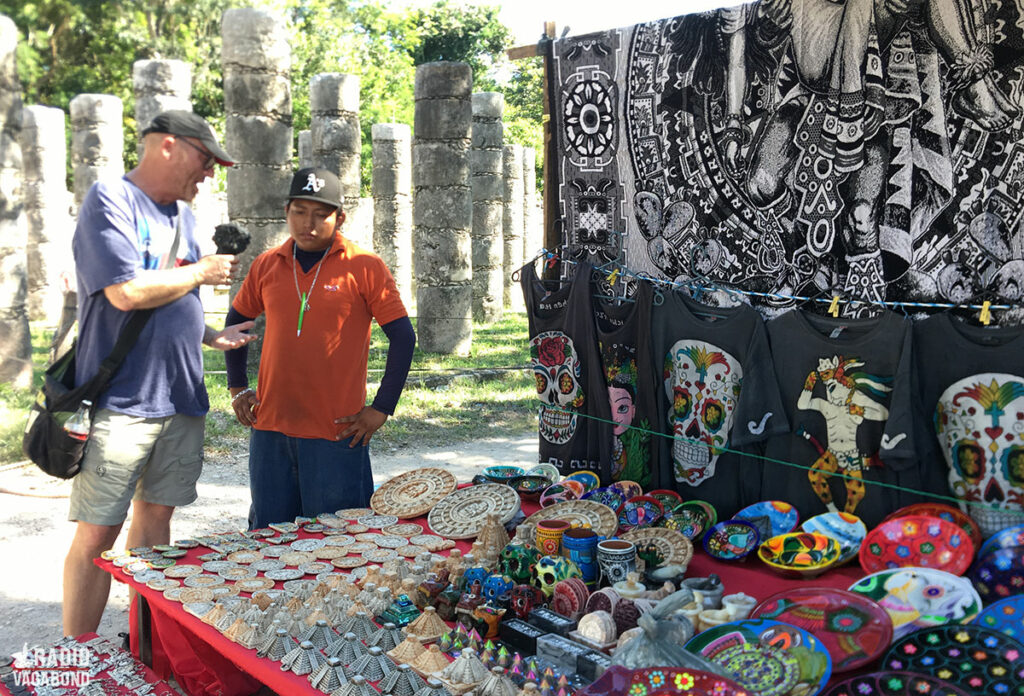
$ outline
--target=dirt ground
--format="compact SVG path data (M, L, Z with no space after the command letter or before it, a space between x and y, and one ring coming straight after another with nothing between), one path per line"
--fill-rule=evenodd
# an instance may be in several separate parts
M49 644L61 638L62 565L75 528L67 519L69 483L51 479L32 467L8 467L0 470L0 656L12 654L34 644ZM371 450L376 483L425 465L450 470L460 482L467 481L485 467L494 464L533 465L537 460L537 434L533 431L516 437L487 439L445 447ZM240 443L236 452L207 461L199 482L197 502L176 512L172 527L172 538L187 538L212 531L244 529L249 503L246 444ZM98 632L103 636L115 640L118 633L128 631L127 592L125 584L114 581L109 602ZM124 546L124 529L116 547Z

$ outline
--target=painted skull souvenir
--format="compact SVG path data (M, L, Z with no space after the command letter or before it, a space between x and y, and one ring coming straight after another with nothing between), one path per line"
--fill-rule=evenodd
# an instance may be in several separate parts
M582 578L582 574L574 562L562 556L541 556L538 561L535 570L536 584L544 592L545 596L550 598L553 594L555 585L559 582L571 577Z
M519 619L526 620L533 609L543 605L546 599L544 593L538 588L531 585L523 584L514 586L511 592L510 608Z
M534 567L540 554L534 547L513 543L505 546L500 555L499 565L503 574L509 577L516 583L529 583L533 576Z
M679 340L668 350L664 361L663 380L665 392L672 405L668 412L668 423L674 434L673 446L674 474L677 481L695 486L714 475L715 467L719 455L727 445L740 393L742 370L740 363L728 353L708 343L694 340Z
M530 347L537 392L540 400L540 434L547 441L556 445L563 445L572 438L577 428L577 412L584 403L584 393L581 383L582 368L578 353L571 338L559 330L540 333L531 339Z
M978 522L984 535L988 536L1004 526L1015 523L1024 505L1024 388L1024 380L1015 375L990 373L961 379L947 388L939 399L935 415L935 425L949 469L950 486L955 495L965 501L984 503L984 506L972 506L968 511ZM994 506L1004 509L1005 513L987 507Z
M470 567L464 573L462 579L461 587L464 592L468 592L473 591L474 583L478 583L481 589L489 574L488 569L481 567Z
M496 602L501 595L511 590L515 583L509 577L501 575L490 575L483 584L483 596L489 602Z

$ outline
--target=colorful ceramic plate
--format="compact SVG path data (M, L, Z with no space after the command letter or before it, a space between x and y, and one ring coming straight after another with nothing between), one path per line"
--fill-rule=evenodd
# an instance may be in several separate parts
M667 489L657 489L648 492L648 494L657 499L662 505L667 515L671 509L683 502L681 496L675 491Z
M748 692L734 680L704 671L670 667L658 667L633 670L620 666L612 666L597 680L582 690L577 692L577 696L622 696L626 694L649 696L676 696L681 693L698 695L709 694L716 696L746 696Z
M706 552L713 557L722 560L739 560L744 558L757 547L759 540L759 534L756 528L748 522L737 520L727 520L714 525L703 537L703 546Z
M712 526L712 522L705 508L694 500L675 506L670 517L663 522L665 527L679 531L692 540L698 539Z
M654 497L647 495L640 495L628 499L620 506L616 512L620 531L626 531L634 529L653 526L660 520L664 513L661 503Z
M560 473L556 467L549 463L541 463L530 468L527 473L541 475L547 477L551 483L555 483L559 481L561 477Z
M881 662L882 669L925 672L950 683L967 693L979 696L1024 696L1024 645L1010 637L993 630L976 625L956 626L946 625L919 630L895 641Z
M823 696L967 696L962 690L938 678L925 674L895 671L883 671L851 677L833 685L823 693Z
M1018 594L998 601L986 607L972 623L997 631L1018 640L1024 639L1024 595Z
M752 523L758 530L761 537L766 539L791 532L796 529L799 522L799 513L795 507L788 503L780 501L762 501L742 509L734 515L734 519L741 519Z
M693 546L691 541L681 533L677 531L660 527L650 527L631 530L622 534L620 538L634 543L638 549L644 546L653 545L664 560L662 565L679 565L684 567L688 565L693 555Z
M957 507L936 502L925 502L907 506L898 510L887 516L881 521L885 522L891 519L911 515L923 515L937 517L953 523L968 533L975 549L980 548L982 541L982 535L978 524L968 515Z
M583 485L578 481L566 479L560 483L552 484L546 488L540 495L539 500L541 507L548 507L557 503L580 499L583 494Z
M887 612L874 601L857 593L826 587L797 587L776 594L763 601L752 610L750 618L772 619L804 629L820 640L830 654L834 672L843 672L859 668L875 660L888 648L893 634L892 622Z
M537 500L542 491L551 484L550 480L546 477L538 474L528 474L512 478L507 482L511 487L519 493L521 497L527 500Z
M961 576L969 567L974 554L973 544L966 532L954 523L935 517L915 515L892 519L877 526L869 532L861 546L859 553L860 563L865 572L871 573L888 568L909 567L930 567Z
M774 571L786 577L808 578L817 576L835 564L840 556L840 548L838 542L831 538L814 532L793 532L775 536L760 544L758 551L759 558Z
M584 494L599 487L601 483L599 476L593 472L584 470L582 471L575 472L567 476L565 480L572 480L579 481L584 487Z
M1024 546L1024 524L1022 524L1001 530L986 540L978 551L977 558L983 558L993 551L1002 548L1008 548L1018 546Z
M827 682L831 674L831 658L823 643L805 630L782 622L766 619L749 619L725 624L707 629L689 640L684 648L723 667L736 677L737 682L755 694L763 696L785 696L791 694L817 693Z
M867 527L859 517L845 512L827 512L810 518L804 521L799 528L803 531L821 533L834 539L839 542L841 551L840 558L835 565L840 565L857 556L860 546L867 534Z
M613 483L611 486L619 489L622 493L625 499L643 494L642 486L634 481L626 480L621 480Z
M987 602L992 602L1024 591L1024 545L1006 548L999 548L990 552L975 563L971 570L970 577L980 596Z
M581 499L593 501L606 505L613 510L617 510L626 499L621 489L613 486L607 486L594 489L584 494Z
M929 568L900 568L880 571L867 576L850 586L849 590L868 597L879 604L889 613L894 629L894 639L898 639L920 628L932 627L942 623L968 623L982 610L981 597L968 580L943 571Z
M507 483L512 479L525 474L525 471L521 467L508 465L496 465L486 467L483 471L483 476L493 483Z

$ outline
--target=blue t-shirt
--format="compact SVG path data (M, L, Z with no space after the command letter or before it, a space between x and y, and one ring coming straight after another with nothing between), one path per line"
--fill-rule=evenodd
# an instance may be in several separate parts
M164 268L175 236L175 225L181 215L181 238L173 266L194 263L202 256L194 235L195 219L185 204L158 205L125 177L94 183L82 204L73 240L73 251L77 273L79 334L76 361L76 384L90 380L111 350L132 313L118 310L106 298L103 288L133 279L141 272ZM168 304L155 309L97 406L140 417L164 417L175 414L204 415L210 407L204 381L201 347L205 324L198 288Z

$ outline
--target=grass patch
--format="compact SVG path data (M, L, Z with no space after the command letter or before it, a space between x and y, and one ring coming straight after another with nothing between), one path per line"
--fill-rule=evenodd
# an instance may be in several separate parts
M21 445L24 426L37 389L42 384L43 374L48 363L48 354L52 330L40 326L31 326L32 343L33 385L32 390L20 390L7 383L0 384L0 464L24 460Z

